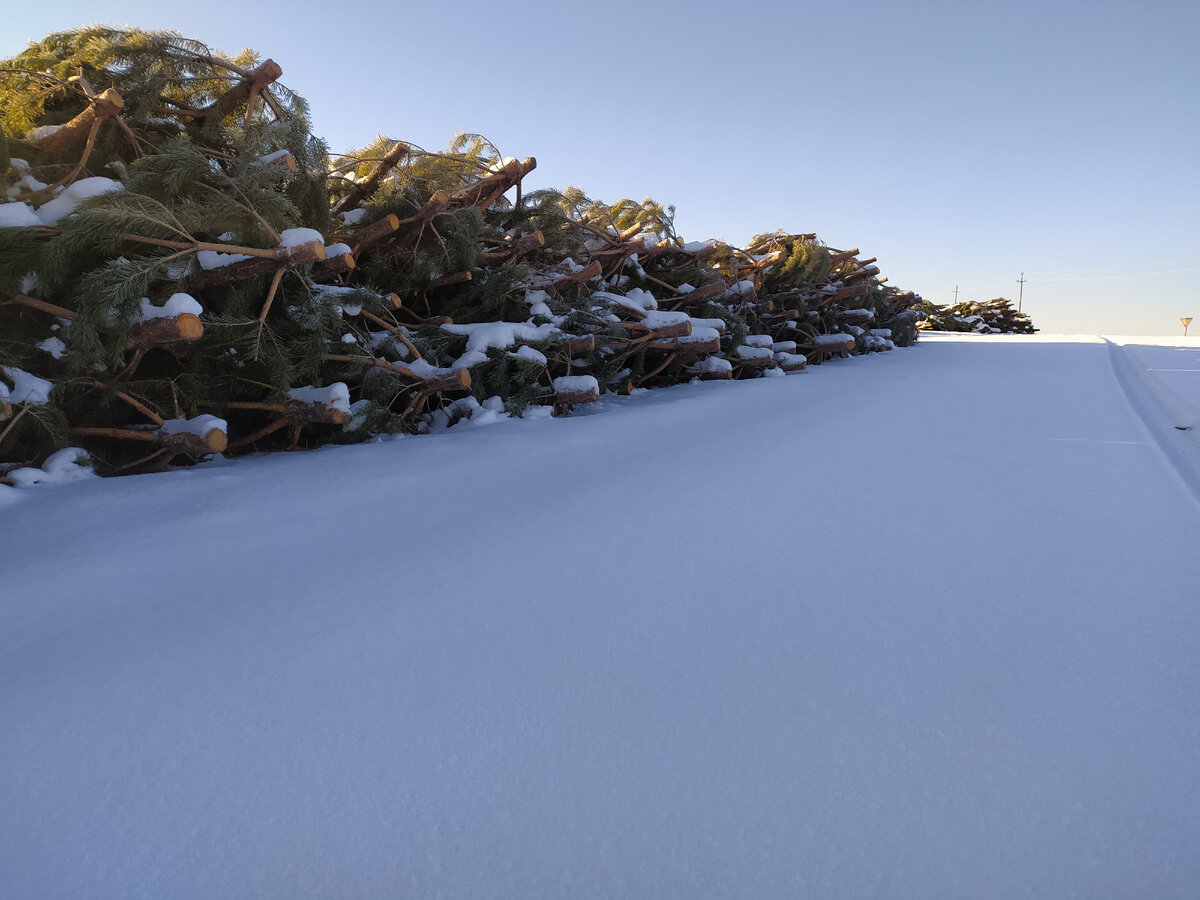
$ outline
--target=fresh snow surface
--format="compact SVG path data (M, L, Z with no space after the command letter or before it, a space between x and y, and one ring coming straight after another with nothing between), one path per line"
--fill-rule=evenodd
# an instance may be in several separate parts
M835 361L789 377L685 385L592 403L571 417L456 425L442 434L225 462L157 475L5 490L0 518L0 894L11 897L884 898L1200 897L1200 502L1154 430L1196 413L1200 342L926 335L916 348Z

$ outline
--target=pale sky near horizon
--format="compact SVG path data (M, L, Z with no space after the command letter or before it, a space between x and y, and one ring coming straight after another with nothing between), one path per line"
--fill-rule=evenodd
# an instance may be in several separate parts
M1025 273L1024 308L1043 332L1179 335L1179 316L1200 316L1200 57L1200 4L1193 0L910 2L795 3L748 0L737 4L628 2L425 3L365 1L341 7L302 1L280 6L219 1L175 6L146 0L110 0L101 6L74 0L54 0L6 11L0 57L12 57L32 39L92 22L174 30L228 53L249 46L281 63L284 83L310 101L314 129L336 152L364 145L378 133L441 150L457 130L481 132L506 155L538 158L527 188L579 186L597 200L651 197L677 207L676 228L686 240L717 237L740 245L760 231L817 232L829 245L874 255L891 282L941 304L960 299L1018 298L1018 276Z

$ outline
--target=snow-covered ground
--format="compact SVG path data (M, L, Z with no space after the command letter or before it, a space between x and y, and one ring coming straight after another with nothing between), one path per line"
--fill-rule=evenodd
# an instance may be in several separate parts
M152 476L8 489L0 506L0 891L7 897L506 897L1194 897L1200 894L1200 510L1200 341L933 336L913 349L836 362L787 378L693 385L602 401L572 418L460 425L443 435L225 463Z

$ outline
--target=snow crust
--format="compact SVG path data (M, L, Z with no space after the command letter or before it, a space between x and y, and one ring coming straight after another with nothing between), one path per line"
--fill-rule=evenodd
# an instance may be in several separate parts
M228 428L226 420L217 417L209 414L203 414L192 418L178 418L167 420L160 426L160 430L169 434L191 433L202 437L215 430L227 432Z
M319 231L309 228L294 228L287 229L280 233L281 240L279 246L290 250L296 247L315 242L319 242L324 246L324 237Z
M743 345L739 345L735 350L737 356L741 359L747 359L747 360L771 358L773 354L770 346L760 347Z
M843 346L848 343L851 336L847 334L820 334L813 337L813 344L818 346L829 345L839 345Z
M222 267L233 263L251 258L248 254L229 253L207 250L201 250L196 253L196 260L202 269L209 270Z
M64 126L60 124L56 125L47 125L37 126L29 130L26 135L26 140L32 142L37 142L60 131Z
M731 362L726 359L715 356L709 356L699 361L697 367L700 372L716 374L731 372L733 367Z
M443 330L468 337L466 352L452 364L452 368L468 368L487 360L486 350L490 348L507 350L519 340L536 343L548 340L561 331L552 323L537 325L527 323L491 322L492 323L450 324L441 326Z
M42 223L36 212L25 202L9 202L0 204L0 227L21 227L38 226Z
M693 324L693 330L700 328L708 328L714 330L723 335L727 327L725 321L719 318L708 318L692 317L691 320Z
M257 158L253 163L255 165L267 165L285 158L290 155L290 151L285 148L273 152Z
M42 225L55 225L73 212L85 200L111 192L123 190L125 186L118 181L99 176L93 176L76 181L64 189L58 196L39 207L36 214Z
M664 311L654 309L647 311L641 323L651 329L657 329L669 326L690 322L690 317L686 312Z
M554 393L563 394L583 393L590 391L599 391L599 385L597 379L590 375L581 375L579 376L564 376L553 379Z
M542 353L534 348L527 345L522 345L515 351L509 354L515 358L535 363L542 366L546 366L548 362L546 356Z
M288 395L293 399L303 403L323 406L348 413L350 412L349 389L345 383L338 382L323 388L311 386L300 387L289 390Z
M160 318L174 318L180 315L187 314L198 316L202 315L204 311L202 305L189 294L182 292L178 292L171 295L162 307L156 306L147 298L143 298L141 302L141 319L145 321Z
M6 386L4 381L0 381L0 400L6 400L12 404L27 403L38 405L48 403L53 384L49 381L17 367L0 366L0 369L8 379L14 383L11 389Z
M66 351L66 345L58 336L53 336L34 345L39 349L50 354L54 359L61 359Z
M41 467L23 467L10 472L8 476L17 487L29 487L35 485L50 485L94 477L95 473L91 469L88 454L81 448L72 447L60 450L48 457Z

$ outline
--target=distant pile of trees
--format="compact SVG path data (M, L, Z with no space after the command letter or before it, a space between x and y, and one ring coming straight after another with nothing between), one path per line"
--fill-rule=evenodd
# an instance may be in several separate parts
M924 300L916 308L926 316L918 325L918 329L954 332L971 332L985 334L1031 334L1038 331L1032 324L1028 315L1018 311L1009 299L1001 297L986 301L966 301L944 306L940 306Z

